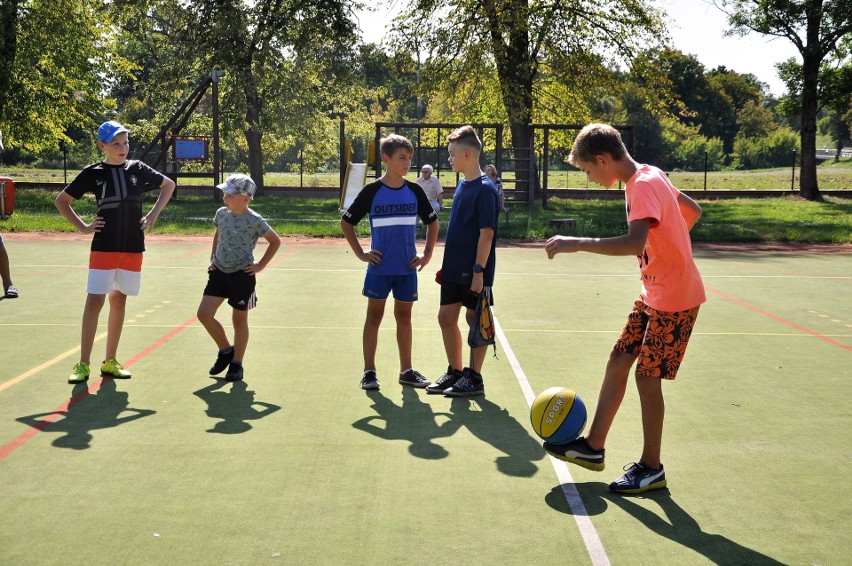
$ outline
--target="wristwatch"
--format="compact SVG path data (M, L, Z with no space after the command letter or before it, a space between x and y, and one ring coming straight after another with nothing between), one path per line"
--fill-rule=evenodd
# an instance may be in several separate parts
M473 273L482 273L484 272L484 268L479 264L478 263L474 265L472 269Z

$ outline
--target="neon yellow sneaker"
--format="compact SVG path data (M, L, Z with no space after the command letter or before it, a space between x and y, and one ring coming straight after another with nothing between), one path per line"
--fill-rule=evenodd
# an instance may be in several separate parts
M72 372L68 378L68 383L79 383L84 382L89 379L90 369L90 365L82 361L75 364L73 368Z
M115 379L130 379L132 374L121 365L115 358L111 358L103 363L101 367L101 377L111 377Z

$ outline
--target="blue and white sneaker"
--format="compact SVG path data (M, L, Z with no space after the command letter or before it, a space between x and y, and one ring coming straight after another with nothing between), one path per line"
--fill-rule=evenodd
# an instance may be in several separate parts
M640 462L628 464L624 469L626 473L618 479L609 485L609 489L618 493L633 494L642 493L651 490L664 488L667 484L662 463L659 470L651 469Z
M484 383L481 375L468 368L464 368L462 377L455 382L452 386L444 390L443 395L453 397L466 397L484 394Z
M453 386L457 381L463 377L463 371L454 369L450 364L445 372L435 382L425 388L428 394L443 394L445 390Z

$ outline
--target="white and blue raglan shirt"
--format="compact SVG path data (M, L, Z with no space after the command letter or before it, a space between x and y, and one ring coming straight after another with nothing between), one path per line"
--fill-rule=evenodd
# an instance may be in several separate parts
M410 265L410 261L416 256L416 224L418 215L426 225L435 222L438 218L422 188L415 183L407 181L399 188L390 187L378 180L368 184L362 189L349 208L343 212L343 220L353 225L357 224L364 216L369 215L371 234L371 249L378 250L382 253L382 261L376 265L368 264L368 272L377 275L404 275L416 272Z

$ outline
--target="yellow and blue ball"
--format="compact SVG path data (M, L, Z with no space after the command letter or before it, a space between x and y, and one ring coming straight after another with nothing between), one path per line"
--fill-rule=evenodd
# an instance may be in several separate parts
M578 394L569 389L561 387L551 387L537 396L532 405L530 416L533 429L544 440L554 444L565 444L577 438L582 432L585 426L587 418L587 411L584 403Z

